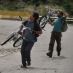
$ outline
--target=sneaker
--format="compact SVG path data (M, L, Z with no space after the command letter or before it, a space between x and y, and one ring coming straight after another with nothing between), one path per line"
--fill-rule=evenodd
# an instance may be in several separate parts
M31 64L31 62L29 60L27 63L27 66L30 66Z
M51 58L52 58L52 54L50 53L46 53L46 55L50 57Z
M60 56L60 52L57 52L57 55Z
M21 68L27 68L27 66L25 65L21 65Z

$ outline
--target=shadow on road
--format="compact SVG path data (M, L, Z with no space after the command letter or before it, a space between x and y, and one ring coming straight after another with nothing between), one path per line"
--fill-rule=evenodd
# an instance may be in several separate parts
M36 67L28 67L29 70L51 70L56 71L58 69L54 68L48 68Z
M53 57L52 60L56 60L59 59L57 60L67 59L67 57L63 56L59 56L61 57Z

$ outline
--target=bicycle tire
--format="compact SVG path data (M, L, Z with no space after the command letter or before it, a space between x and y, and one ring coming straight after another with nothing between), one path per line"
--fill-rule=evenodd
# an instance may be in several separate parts
M14 37L14 33L10 34L12 35L9 35L8 39L5 40L5 41L0 44L2 47L4 45Z
M21 36L13 43L13 47L17 47L21 45L22 43L22 37Z

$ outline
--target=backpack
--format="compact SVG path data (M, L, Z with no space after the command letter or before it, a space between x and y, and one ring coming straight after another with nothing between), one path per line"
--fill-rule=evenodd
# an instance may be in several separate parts
M66 17L63 17L62 20L62 25L63 23L61 30L61 32L66 32L68 28L67 22L66 21Z

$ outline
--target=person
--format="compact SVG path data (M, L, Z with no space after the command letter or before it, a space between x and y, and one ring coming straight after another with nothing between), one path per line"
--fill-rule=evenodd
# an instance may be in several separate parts
M62 11L59 11L57 15L59 17L52 23L50 20L49 23L53 25L54 25L53 31L52 31L49 45L48 53L45 54L50 57L51 59L52 57L53 51L55 40L57 44L57 45L56 49L58 57L59 55L60 57L61 49L61 40L62 34L61 29L63 25L62 23L62 19L64 14Z
M41 33L42 35L42 31L40 27L40 26L37 21L39 17L39 14L37 12L33 12L33 13L28 20L24 21L21 26L19 32L18 30L19 34L25 25L26 29L24 29L22 34L23 38L23 40L21 48L21 53L22 63L21 67L24 68L28 68L26 67L31 65L31 50L35 42L37 42L37 38Z

